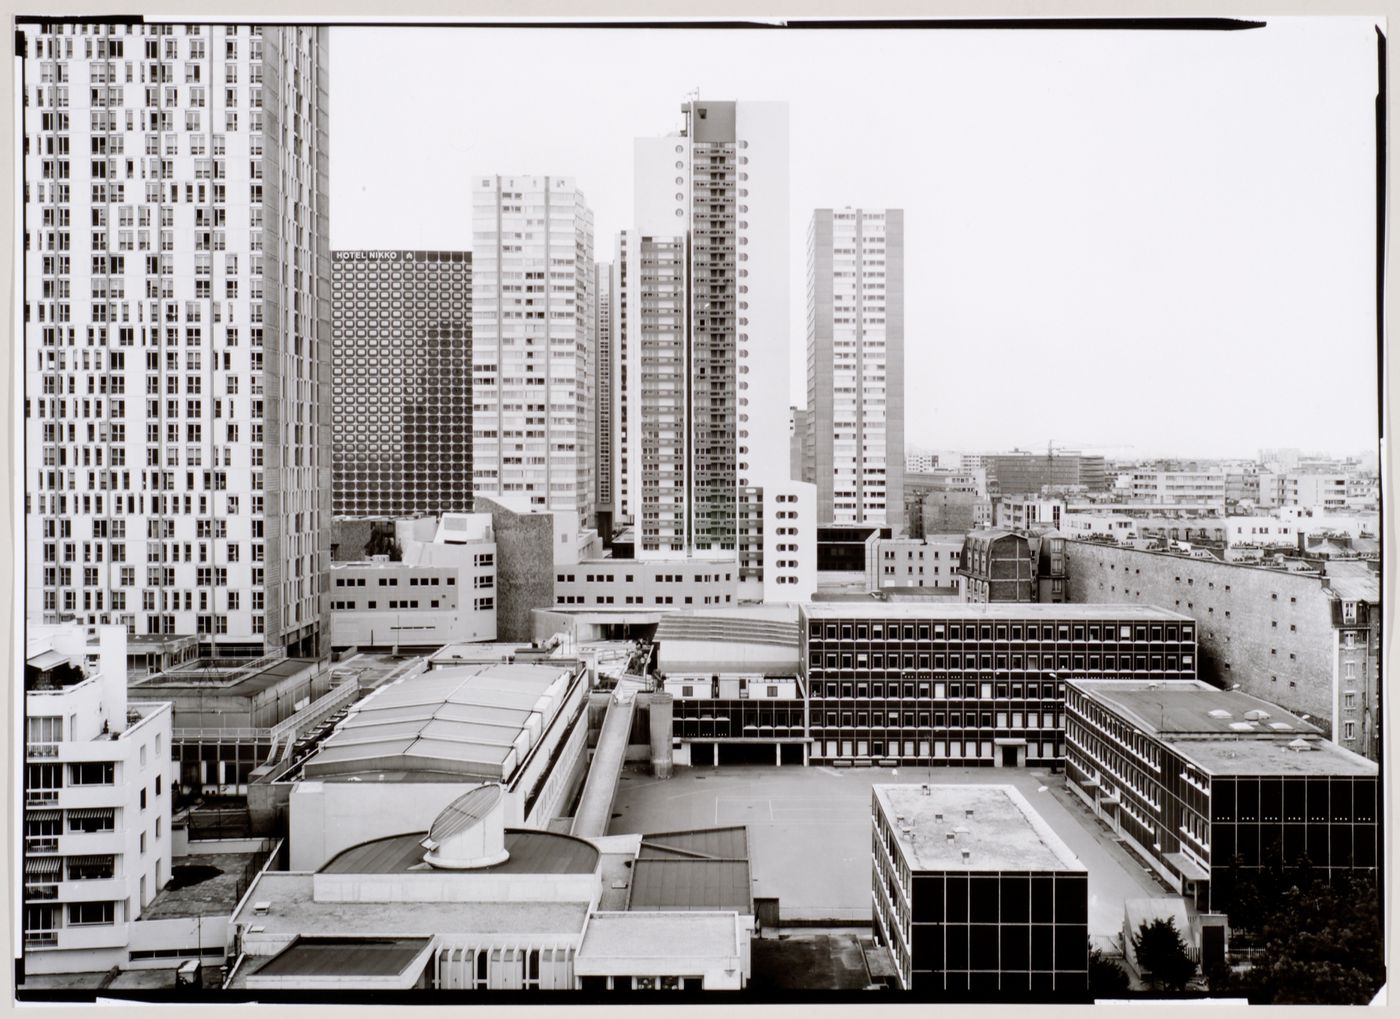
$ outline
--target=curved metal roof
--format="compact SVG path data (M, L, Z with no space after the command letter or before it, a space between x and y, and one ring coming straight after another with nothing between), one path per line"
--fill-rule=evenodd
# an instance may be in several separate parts
M443 841L472 827L487 815L501 800L504 791L499 784L488 784L471 790L458 798L442 810L434 821L427 836L427 841L440 845Z

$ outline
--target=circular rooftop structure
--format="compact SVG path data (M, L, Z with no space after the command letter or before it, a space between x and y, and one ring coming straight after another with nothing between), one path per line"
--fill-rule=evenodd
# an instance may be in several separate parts
M473 869L494 866L505 861L510 856L504 845L504 798L502 785L492 783L473 789L456 799L440 812L421 844L427 851L423 861L433 867L443 869Z

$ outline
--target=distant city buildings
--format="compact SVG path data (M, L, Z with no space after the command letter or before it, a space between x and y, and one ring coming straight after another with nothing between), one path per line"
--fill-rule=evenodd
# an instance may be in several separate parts
M1088 455L1074 451L1054 449L1044 454L1021 451L984 455L981 466L986 469L988 478L995 481L1002 495L1039 495L1044 488L1080 488L1090 491L1103 491L1107 486L1105 459L1102 455Z
M25 476L28 622L80 619L86 626L121 625L132 635L195 635L220 654L321 653L328 628L324 573L331 512L330 264L327 222L327 29L315 27L30 24L19 28L25 107L25 221L30 232L24 270Z
M473 179L472 375L474 491L481 495L525 498L531 508L570 511L591 520L595 507L594 402L594 299L593 214L572 178L541 176L479 176Z
M903 531L904 421L904 222L902 209L848 209L815 209L809 225L807 247L807 437L804 443L804 480L816 485L819 523L891 525L899 534Z
M332 284L333 508L337 516L399 516L470 512L472 505L473 381L471 327L472 257L469 251L334 251Z
M904 468L906 472L927 472L932 471L940 467L940 458L938 453L923 451L906 451Z

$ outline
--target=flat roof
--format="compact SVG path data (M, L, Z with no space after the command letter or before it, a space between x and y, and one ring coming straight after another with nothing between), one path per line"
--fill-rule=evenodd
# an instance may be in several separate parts
M143 908L137 921L207 915L227 916L238 903L245 868L259 857L259 852L186 855L173 857L171 863L171 877L180 878L183 867L213 867L217 872L197 882L174 887L174 882L158 891L152 901Z
M1166 737L1174 735L1209 734L1289 733L1295 736L1320 734L1320 728L1274 704L1241 691L1222 690L1199 680L1164 680L1154 681L1107 679L1075 679L1068 683L1099 701L1131 724L1151 735Z
M643 835L638 848L627 908L634 910L732 910L748 915L752 913L752 883L746 826L723 827Z
M1134 621L1140 620L1194 622L1190 616L1154 606L1115 604L965 603L930 605L926 604L865 601L845 603L802 603L802 611L810 619L881 618L942 619L993 619L1050 621L1059 620Z
M737 915L726 912L598 912L591 917L575 960L586 965L593 959L627 959L635 965L639 960L665 960L690 961L709 958L727 958L739 955Z
M1244 736L1230 738L1202 738L1194 737L1168 738L1166 743L1175 751L1189 759L1207 773L1216 776L1306 776L1373 777L1378 775L1378 765L1326 739L1279 736Z
M314 875L306 872L267 872L252 885L233 921L262 926L264 935L371 934L376 936L485 935L577 934L582 931L588 912L587 902L484 901L467 904L460 902L317 902L314 895ZM253 914L254 903L268 903L266 912Z
M239 673L235 667L229 668L222 667L209 673L207 678L198 678L200 666L199 659L184 663L169 671L155 674L132 685L143 694L149 691L182 689L195 690L214 690L223 694L255 695L308 671L314 671L319 665L318 660L286 658L251 673Z
M929 795L924 795L921 785L876 785L872 787L887 816L901 851L914 871L1037 871L1078 872L1086 869L1067 844L1052 830L1020 792L1010 785L929 785ZM963 850L971 852L964 861Z
M443 668L408 676L381 687L353 706L350 713L302 767L305 778L363 772L384 775L422 770L507 781L513 773L511 758L523 733L537 722L539 732L548 727L561 707L575 670L566 664L506 664L497 662Z
M505 848L509 855L507 860L497 865L456 872L466 876L483 874L576 874L591 873L597 868L599 850L585 840L541 830L506 829ZM342 851L321 868L321 873L376 874L425 872L443 873L424 862L425 851L421 844L426 835L420 831L368 841Z
M299 937L279 953L245 976L263 977L371 977L396 976L406 971L423 953L431 943L431 938Z

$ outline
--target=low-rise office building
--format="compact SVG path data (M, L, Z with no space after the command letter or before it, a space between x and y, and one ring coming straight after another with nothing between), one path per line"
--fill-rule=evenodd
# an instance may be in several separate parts
M331 567L331 645L337 649L435 648L455 641L491 641L496 639L496 546L489 513L476 513L401 520L395 524L399 558L383 555L367 560L334 562Z
M993 766L1049 765L1063 758L1063 689L1066 679L1110 675L1145 682L1196 677L1196 625L1188 617L1159 608L1109 605L958 605L883 603L816 603L802 606L799 618L800 655L809 696L810 758L821 763L888 762L892 764L941 763Z
M1088 877L1086 868L1017 790L1010 785L875 785L872 790L873 914L877 938L890 948L901 989L956 999L1004 1000L1083 1000L1088 990Z
M1203 914L1228 910L1231 871L1246 874L1279 862L1286 868L1307 864L1327 879L1338 871L1377 868L1380 857L1378 766L1329 741L1304 719L1243 692L1219 690L1199 681L1170 681L1146 684L1116 680L1071 680L1066 687L1066 774L1070 787L1136 852Z
M97 627L97 643L89 644L82 624L29 624L24 671L25 763L23 794L22 975L105 971L128 964L132 927L171 876L171 707L169 703L127 701L126 630L116 626Z
M1314 720L1336 743L1374 760L1380 755L1381 692L1379 576L1360 563L1324 563L1326 573L1283 570L1084 541L1067 543L1070 602L1162 607L1190 616L1199 624L1200 678L1222 688L1238 684L1242 690Z
M656 628L657 666L663 692L671 696L671 732L675 764L716 765L749 761L806 764L807 760L806 690L800 672L796 611L764 606L724 613L673 613L663 618Z
M734 606L739 600L739 572L736 562L696 558L671 559L592 559L556 567L554 579L556 606L665 606L669 607Z

